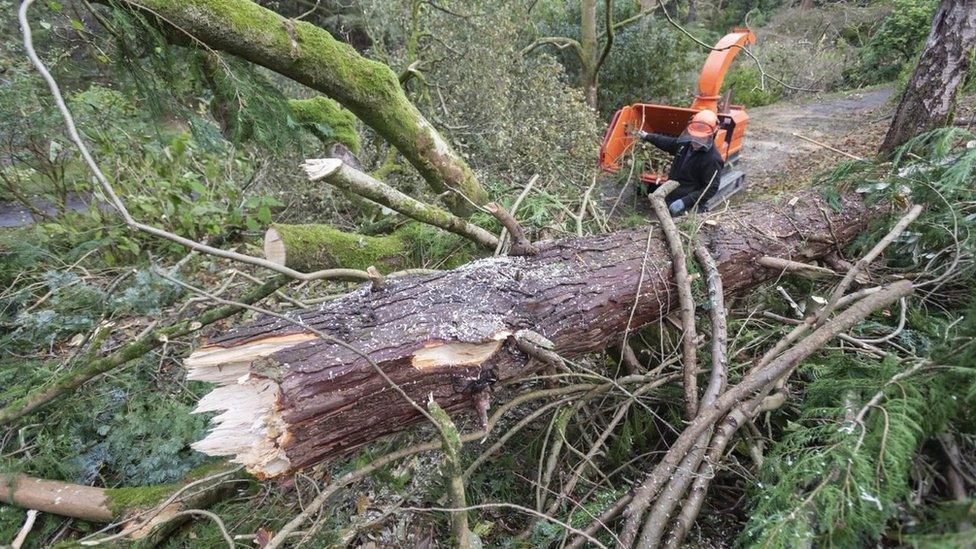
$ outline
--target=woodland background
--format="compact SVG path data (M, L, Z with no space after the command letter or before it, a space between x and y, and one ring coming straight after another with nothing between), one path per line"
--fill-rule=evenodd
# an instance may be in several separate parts
M535 178L514 214L534 241L644 226L653 215L640 197L618 194L633 181L598 174L595 158L606 122L618 107L638 101L686 105L707 52L684 33L711 45L732 27L748 24L760 39L750 50L762 65L741 54L726 79L737 103L803 113L813 101L891 88L891 99L829 144L866 159L859 161L818 148L773 151L790 160L777 176L759 179L734 205L815 188L829 199L853 188L887 203L899 200L905 185L925 210L870 271L875 279L947 275L898 306L884 309L849 331L853 339L877 342L881 355L840 339L803 362L781 409L760 415L730 447L687 542L703 546L890 545L960 546L975 542L976 428L972 415L976 322L973 280L976 148L970 127L976 84L963 82L953 124L922 135L892 156L874 156L894 107L928 37L937 0L856 1L684 0L665 3L674 25L655 1L504 0L489 4L449 0L259 1L262 7L321 26L368 58L392 67L410 100L466 161L491 199L509 208ZM0 0L0 275L0 471L112 489L113 504L124 510L152 507L183 484L217 471L224 462L188 448L206 435L209 416L190 413L210 384L186 380L182 359L208 336L258 315L250 310L195 330L184 326L216 306L167 276L234 300L275 277L270 271L206 255L129 228L112 209L70 140L48 89L25 55L13 1ZM85 142L135 219L209 245L260 256L263 233L273 223L323 223L350 234L393 235L402 268L451 269L486 254L472 242L307 178L299 165L341 147L354 154L364 172L431 204L440 198L390 144L357 118L310 88L234 56L211 50L125 3L39 0L30 10L35 46L58 82ZM303 541L309 545L449 545L450 513L403 510L445 506L444 453L435 450L386 465L334 496ZM466 479L467 503L507 502L544 510L626 395L586 406L560 403L529 421ZM329 482L393 450L437 436L428 425L278 482L240 477L207 506L220 520L197 516L156 542L168 547L226 547L218 521L246 547L278 531ZM614 429L585 475L579 505L559 507L556 518L579 529L624 493L683 427L680 386L667 385L643 395ZM730 376L738 377L786 326L763 312L793 319L829 294L830 280L790 273L729 303ZM568 534L562 525L504 506L472 510L469 529L487 546L558 547ZM102 524L42 512L33 523L24 547L69 546L102 528ZM261 306L284 312L327 301L359 285L319 279L276 288ZM637 361L649 371L680 348L680 329L662 322L630 334ZM16 413L24 399L55 386L94 363L104 369L30 413ZM14 539L30 515L22 508L0 504L0 544ZM608 377L622 375L619 350L580 360L582 367ZM875 221L847 252L857 258L887 232L898 216ZM350 246L338 265L363 269L373 261ZM468 219L496 234L502 226L484 211ZM490 444L467 443L461 458L469 466ZM593 79L593 58L606 44L605 20L614 39ZM503 433L540 406L530 405L499 425ZM148 335L152 344L122 359L118 351ZM585 14L596 16L596 43L587 42ZM454 417L461 432L477 427L473 414ZM896 379L914 359L929 365ZM36 222L21 224L26 209Z

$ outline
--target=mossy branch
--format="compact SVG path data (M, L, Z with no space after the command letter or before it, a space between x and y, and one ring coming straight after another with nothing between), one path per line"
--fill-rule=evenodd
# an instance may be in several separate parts
M308 22L289 19L248 0L123 0L124 4L157 17L211 48L234 55L288 77L333 99L349 110L391 144L414 166L432 189L439 194L450 191L445 200L452 211L460 215L466 215L474 211L470 203L481 204L487 201L487 194L468 165L408 99L395 73L385 64L362 57L352 46L336 39L327 31Z
M290 99L288 103L297 122L308 128L315 136L324 142L338 142L349 148L354 154L358 154L361 146L359 134L356 129L356 118L354 114L343 108L338 102L323 96L318 96L307 99Z
M447 459L447 476L451 506L456 510L452 512L451 521L456 547L463 549L472 547L470 531L468 527L467 511L462 509L467 507L461 459L461 448L462 444L458 429L447 412L437 404L430 394L427 407L431 417L432 417L442 439L444 452Z
M323 180L341 190L354 193L398 212L408 217L465 237L484 247L493 249L498 243L497 236L478 226L435 206L417 200L364 173L347 166L340 159L311 159L306 161L304 167L311 182Z
M264 247L265 257L269 260L302 271L321 270L325 265L340 266L364 270L372 266L378 267L385 273L405 267L407 245L398 235L369 236L341 231L327 224L290 225L286 224L274 224L265 234Z

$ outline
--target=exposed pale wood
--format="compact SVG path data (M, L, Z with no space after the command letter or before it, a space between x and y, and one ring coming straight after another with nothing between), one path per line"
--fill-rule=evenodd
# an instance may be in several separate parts
M498 243L498 237L484 229L443 209L417 200L364 173L344 164L339 158L307 159L303 166L311 182L324 181L344 191L351 192L396 211L406 216L467 238L487 248L494 248Z
M15 475L0 475L0 501L21 507L64 516L70 516L96 522L109 522L115 515L110 508L104 489L93 487L14 474Z
M264 254L266 259L275 263L282 265L286 265L286 249L281 234L273 227L266 230L264 241Z
M833 276L838 274L831 269L810 264L771 256L764 256L759 259L760 264L768 268L783 271L788 271L801 272L809 274L829 275Z

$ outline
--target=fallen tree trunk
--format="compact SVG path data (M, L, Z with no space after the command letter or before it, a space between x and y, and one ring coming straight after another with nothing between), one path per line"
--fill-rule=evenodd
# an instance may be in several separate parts
M617 340L626 327L633 329L658 320L676 305L670 252L655 227L539 244L539 254L528 257L495 257L477 261L452 271L427 276L390 280L380 289L366 287L315 309L298 312L295 320L346 342L365 353L415 401L426 402L430 393L443 408L454 411L473 408L493 383L523 376L535 368L523 350L532 331L550 341L561 356L572 357L600 350ZM212 433L193 447L210 455L229 455L261 478L281 475L338 455L388 434L403 431L423 418L361 356L280 318L266 318L236 328L193 353L186 361L188 378L220 384L199 402L198 412L219 411ZM713 216L701 227L700 238L714 256L728 295L737 294L781 273L760 264L762 255L807 260L823 256L861 233L876 210L868 207L855 195L842 196L840 209L834 209L816 192L802 194L794 206L754 203L723 216Z

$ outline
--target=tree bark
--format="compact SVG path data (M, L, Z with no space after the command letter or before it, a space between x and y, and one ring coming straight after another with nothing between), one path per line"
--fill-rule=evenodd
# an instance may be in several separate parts
M351 46L335 39L326 30L306 22L289 19L247 0L189 0L178 2L170 0L125 1L135 9L144 10L187 33L209 47L237 56L281 74L320 92L337 101L389 142L414 166L434 191L440 194L451 191L444 199L452 211L464 215L472 211L471 204L457 194L462 193L475 204L486 203L488 196L467 164L409 100L400 85L396 74L386 65L363 57Z
M527 257L492 257L436 275L389 280L378 292L367 287L296 316L300 322L344 341L365 353L415 401L424 402L430 394L443 408L452 411L471 409L491 384L524 376L536 367L518 344L534 334L543 336L561 356L571 357L597 351L619 340L621 333L659 320L677 304L670 253L658 229L641 228L569 240L539 243L539 254ZM197 411L219 411L212 433L193 447L210 455L232 455L258 477L282 475L343 453L385 435L400 432L423 418L358 354L319 338L308 330L276 318L266 318L239 327L215 339L185 360L189 378L220 384L200 401ZM857 195L844 195L840 211L827 204L818 191L801 194L796 205L748 204L727 218L715 213L701 229L700 238L714 256L728 295L735 295L780 273L757 262L764 255L810 260L830 252L854 238L881 209L867 207Z
M206 509L235 491L234 482L217 482L168 503L171 495L187 486L189 482L139 487L103 488L45 479L19 474L0 474L0 502L28 509L34 509L47 513L98 523L105 523L132 517L131 521L124 526L122 533L127 540L138 541L146 547L156 547L191 517L180 513L189 509ZM233 474L228 470L225 475Z
M976 43L976 0L942 0L935 14L930 33L921 56L901 98L890 127L879 150L884 154L891 154L900 146L919 134L946 125L950 122L955 105L957 92L969 69L969 57Z
M597 0L581 0L581 37L580 41L581 83L588 105L595 109L597 104L598 69L597 30Z

